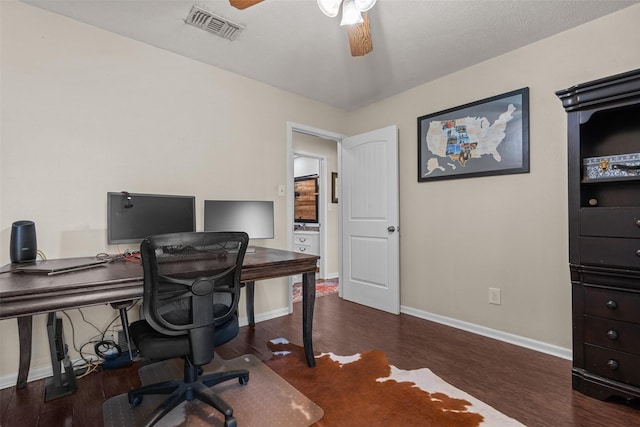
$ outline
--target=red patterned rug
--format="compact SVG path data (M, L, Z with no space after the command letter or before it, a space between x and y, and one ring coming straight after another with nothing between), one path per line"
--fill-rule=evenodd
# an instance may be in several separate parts
M320 279L316 281L316 297L328 295L338 292L339 284L339 278L333 279L325 279L327 280ZM301 290L302 286L301 282L293 283L293 303L302 301L302 297Z

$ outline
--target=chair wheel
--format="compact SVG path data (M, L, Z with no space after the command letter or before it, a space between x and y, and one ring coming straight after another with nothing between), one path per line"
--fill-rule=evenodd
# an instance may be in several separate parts
M225 418L224 426L227 427L237 427L237 422L235 418L234 417L230 417L226 419Z
M239 383L242 385L246 385L249 381L249 375L247 374L239 377Z
M143 397L142 395L137 395L129 393L128 396L128 400L131 405L135 407L140 405L142 403Z

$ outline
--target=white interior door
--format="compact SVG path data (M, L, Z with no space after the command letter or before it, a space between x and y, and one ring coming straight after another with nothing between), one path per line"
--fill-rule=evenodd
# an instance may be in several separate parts
M398 162L398 133L396 125L343 139L341 146L340 202L342 206L342 275L343 297L348 300L392 313L398 314L400 301L399 290L399 189Z

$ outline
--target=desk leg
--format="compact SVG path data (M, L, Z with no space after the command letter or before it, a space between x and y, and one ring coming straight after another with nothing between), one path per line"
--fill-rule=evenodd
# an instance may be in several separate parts
M19 368L16 388L22 388L26 387L30 367L32 348L32 316L23 316L17 318L19 339Z
M254 308L254 304L255 282L251 281L245 283L246 289L246 310L248 319L248 323L250 327L255 327Z
M312 328L316 289L315 276L315 272L310 272L308 273L304 273L302 279L302 287L303 323L303 343L308 366L312 368L316 366L313 349L312 338Z

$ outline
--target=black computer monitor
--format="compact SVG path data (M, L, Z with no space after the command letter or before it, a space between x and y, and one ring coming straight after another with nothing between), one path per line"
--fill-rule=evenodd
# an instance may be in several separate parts
M204 209L204 231L243 231L247 233L250 239L274 239L274 201L268 201L224 200L205 200Z
M195 232L195 196L162 195L154 194L142 194L123 192L108 192L107 197L107 244L139 243L148 236L153 235L180 232Z

